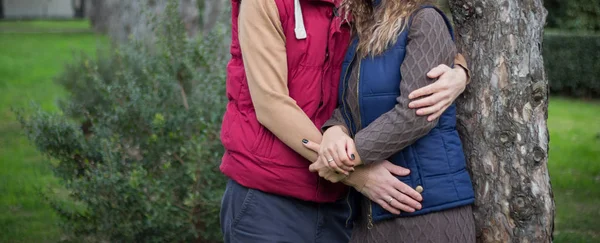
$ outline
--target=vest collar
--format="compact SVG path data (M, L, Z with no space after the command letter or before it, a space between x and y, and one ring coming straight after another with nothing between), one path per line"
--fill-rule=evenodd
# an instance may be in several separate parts
M304 18L301 5L299 0L294 0L294 7L295 29L295 33L296 39L300 40L305 39L307 38L306 29L306 28L304 24ZM317 2L323 2L330 3L336 5L341 0L310 0L308 1Z

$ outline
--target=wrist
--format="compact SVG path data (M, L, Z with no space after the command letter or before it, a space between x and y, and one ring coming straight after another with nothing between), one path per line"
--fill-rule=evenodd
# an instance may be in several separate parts
M456 65L455 65L454 69L457 70L457 71L460 76L461 80L465 80L467 84L470 82L469 70L465 67L462 65L458 64Z
M342 181L344 184L352 187L356 189L357 191L362 192L368 180L368 169L364 167L360 167L362 168L358 168L343 180Z
M330 128L331 129L340 129L343 133L348 134L349 134L349 133L346 127L341 125L336 125Z

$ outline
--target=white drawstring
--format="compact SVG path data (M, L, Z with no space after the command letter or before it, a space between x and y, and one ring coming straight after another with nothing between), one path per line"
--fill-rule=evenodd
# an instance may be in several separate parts
M300 0L295 0L295 32L296 38L299 40L308 38L307 37L307 35L304 23L302 9L300 4Z

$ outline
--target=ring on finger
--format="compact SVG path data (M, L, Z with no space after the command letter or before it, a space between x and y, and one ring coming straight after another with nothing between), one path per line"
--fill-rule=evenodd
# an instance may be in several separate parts
M326 162L330 163L334 161L334 159L332 158L330 158L326 160L328 161Z
M390 197L387 201L388 204L391 204L394 199L393 197Z

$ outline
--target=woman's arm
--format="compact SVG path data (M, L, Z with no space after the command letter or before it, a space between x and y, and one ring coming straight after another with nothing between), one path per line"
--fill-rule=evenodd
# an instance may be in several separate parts
M400 83L400 95L397 99L398 103L392 110L382 115L368 126L357 133L355 137L356 147L361 161L366 164L384 160L406 147L425 135L437 125L437 119L431 122L426 117L418 116L414 110L408 107L409 102L408 95L413 91L430 84L436 81L427 77L427 72L441 63L451 66L456 54L456 48L443 19L439 13L432 9L425 9L416 13L409 33L409 37L405 58L401 68L403 79Z
M339 126L343 128L343 129L347 134L348 130L340 109L339 107L334 110L334 111L331 118L327 121L326 121L321 130L324 132L329 128L335 126Z
M320 131L293 99L289 96L286 45L286 40L277 7L273 0L252 0L241 2L239 18L239 27L238 34L249 88L258 121L288 146L311 162L316 161L317 157L316 153L304 147L302 143L303 139L320 142L322 138Z

